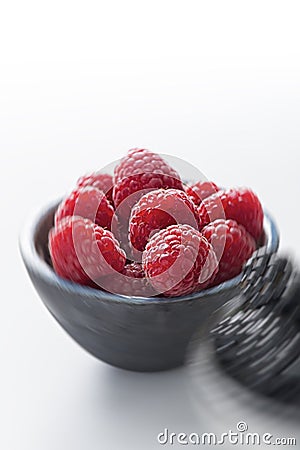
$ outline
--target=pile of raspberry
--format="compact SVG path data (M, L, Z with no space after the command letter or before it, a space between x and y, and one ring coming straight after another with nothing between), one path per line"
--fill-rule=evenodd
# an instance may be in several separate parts
M249 188L223 189L211 181L199 181L190 185L184 184L179 175L161 156L145 149L136 148L130 150L115 168L113 176L99 172L92 173L80 178L75 188L59 205L55 213L54 226L49 233L49 250L54 270L61 277L83 285L127 296L144 296L173 297L185 295L215 286L238 275L263 238L263 209L257 196Z

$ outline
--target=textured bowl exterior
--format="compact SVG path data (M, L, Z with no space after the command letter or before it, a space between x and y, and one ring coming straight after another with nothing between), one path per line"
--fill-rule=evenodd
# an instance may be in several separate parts
M95 357L112 365L126 369L138 371L156 371L174 368L184 363L186 350L192 336L199 327L207 321L211 314L239 293L242 274L211 289L185 296L174 298L154 298L130 297L113 294L87 287L62 279L55 274L51 266L47 246L48 232L53 223L53 218L58 202L55 202L34 216L22 232L20 240L21 253L29 275L44 304L62 327L77 343ZM279 244L279 236L275 225L269 215L265 213L265 245L270 252L275 252Z

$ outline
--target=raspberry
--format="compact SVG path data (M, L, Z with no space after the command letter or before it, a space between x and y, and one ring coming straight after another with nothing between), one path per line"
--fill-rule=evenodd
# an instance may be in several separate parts
M106 284L104 285L105 289L114 293L130 296L141 296L146 297L151 296L156 294L156 293L149 283L147 279L140 263L134 263L126 264L126 265L121 273L122 277L118 274L113 275L113 277L110 277Z
M214 194L219 191L219 190L218 186L214 183L209 181L201 181L187 187L186 190L187 195L191 197L195 204L199 206L202 201L206 198Z
M145 275L141 264L139 263L130 263L125 266L122 272L122 274L123 274L131 278L136 278L140 279L145 277Z
M85 175L79 178L77 182L77 186L80 187L91 186L103 191L107 199L112 203L113 180L112 176L108 174L105 174L97 172L93 172Z
M165 189L159 189L145 194L132 209L129 228L130 232L130 238L132 246L139 251L143 251L150 237L157 231L177 223L184 224L188 224L197 229L199 228L199 218L196 207L184 191L173 189L163 190Z
M205 225L217 219L231 219L244 226L247 231L258 241L262 234L263 228L263 218L264 216L261 204L257 196L250 189L244 188L234 189L222 190L211 196L204 199L198 209L201 223Z
M246 231L244 227L233 220L228 220L218 219L203 228L202 233L203 235L213 247L219 261L219 270L213 283L215 285L232 278L239 274L241 272L244 265L256 249L256 243L252 236Z
M158 292L162 293L166 296L176 296L185 295L197 290L206 288L213 280L218 270L218 265L215 253L211 245L199 231L188 225L172 225L167 228L156 233L149 241L143 254L142 266L150 282Z
M95 187L87 186L88 187L77 188L71 192L71 194L61 202L55 215L55 224L57 225L60 220L65 217L75 215L89 219L93 221L98 225L111 230L112 219L117 220L114 217L114 210L112 206L105 197L104 193Z
M118 209L118 214L129 218L130 211L133 205L138 201L141 196L150 190L162 188L173 188L183 190L183 185L177 172L173 169L158 155L148 150L135 148L130 150L126 156L122 159L115 169L114 178L115 185L113 191L113 198L116 209L124 202L121 208Z
M49 235L49 250L54 270L59 276L81 284L93 286L98 279L109 274L122 271L125 265L126 259L125 252L120 248L118 243L111 232L106 230L87 219L77 216L67 216L60 221L55 228L51 229Z

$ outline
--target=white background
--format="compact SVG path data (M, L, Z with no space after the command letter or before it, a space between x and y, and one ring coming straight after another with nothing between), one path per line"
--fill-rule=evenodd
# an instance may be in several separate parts
M0 324L1 365L0 404L1 423L0 446L6 450L44 450L157 449L156 434L167 426L174 431L205 431L205 410L202 418L192 408L185 390L187 377L185 369L161 374L136 374L111 368L87 355L68 338L46 311L29 282L18 251L18 234L29 212L68 190L80 175L89 170L97 169L120 157L131 147L140 146L188 160L220 185L250 185L277 219L281 232L282 249L291 251L298 258L300 254L299 213L300 87L300 46L299 9L297 1L150 1L53 1L48 3L28 0L4 2L0 10L0 162L1 178L0 269L2 284Z

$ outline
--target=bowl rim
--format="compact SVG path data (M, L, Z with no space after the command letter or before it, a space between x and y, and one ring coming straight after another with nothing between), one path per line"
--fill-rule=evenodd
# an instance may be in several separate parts
M47 283L57 287L77 296L79 295L86 298L110 302L133 304L156 304L165 305L189 301L217 295L221 292L237 288L243 277L243 272L233 278L214 287L183 296L173 297L147 297L129 296L111 293L110 292L79 284L70 280L67 280L57 275L51 267L38 253L35 243L35 236L43 219L56 207L61 199L56 199L33 213L29 218L22 229L19 238L19 246L22 258L28 271L32 271ZM271 215L264 209L264 229L266 237L266 242L262 247L266 248L267 252L272 253L277 252L279 245L279 234L277 226Z

